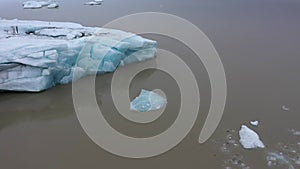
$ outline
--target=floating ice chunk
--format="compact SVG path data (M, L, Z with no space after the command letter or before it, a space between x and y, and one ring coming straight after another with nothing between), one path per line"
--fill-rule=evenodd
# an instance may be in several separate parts
M23 3L23 8L26 9L35 9L42 8L42 7L41 3L40 3L36 1L27 1Z
M288 130L295 136L300 136L300 131L294 130L296 129L290 129L292 130Z
M145 112L154 110L158 110L162 108L167 102L167 100L162 96L152 91L148 91L143 89L140 93L140 95L133 100L130 105L130 109L136 111L141 112Z
M239 130L240 141L241 145L246 149L260 148L264 148L265 146L261 140L260 139L258 134L254 131L250 129L245 125L242 125L240 131Z
M46 7L50 9L54 8L58 8L59 6L59 4L54 2L55 3L51 3Z
M291 110L285 105L284 104L281 108L283 109L281 110L287 111Z
M27 2L23 2L23 8L26 9L34 9L43 8L41 7L45 6L49 5L49 2L43 1L25 1Z
M86 2L85 5L101 5L102 3L102 1L100 0L93 0L95 1Z
M250 124L254 126L258 126L259 122L256 120L254 121L250 121Z
M82 77L89 75L93 72L98 74L102 74L108 72L112 72L122 63L127 64L150 59L155 57L156 48L157 42L146 39L134 34L117 30L100 28L84 27L78 24L72 23L32 21L8 20L0 20L0 90L21 91L28 91L37 92L47 89L56 85L69 83ZM124 61L128 58L132 59L129 61Z
M23 8L26 9L37 9L41 8L45 6L50 9L57 8L59 7L59 4L56 2L52 0L48 1L36 1L33 0L29 1L23 2Z

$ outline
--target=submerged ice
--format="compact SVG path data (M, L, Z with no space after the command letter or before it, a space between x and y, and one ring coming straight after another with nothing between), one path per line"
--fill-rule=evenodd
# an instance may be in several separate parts
M151 40L146 39L134 34L117 30L89 27L84 27L75 23L52 22L32 21L6 20L1 19L0 24L0 90L21 91L30 91L35 92L44 90L59 84L65 84L92 73L103 74L101 73L112 72L120 65L124 65L135 62L140 62L154 57L156 52L156 42Z
M164 107L164 106L167 102L165 98L162 96L152 91L148 91L143 89L140 93L139 96L134 99L130 104L130 109L136 111L141 112L145 112L154 110L158 110Z

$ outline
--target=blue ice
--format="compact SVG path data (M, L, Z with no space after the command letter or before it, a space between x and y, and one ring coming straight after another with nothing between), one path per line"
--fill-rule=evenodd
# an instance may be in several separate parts
M166 105L167 101L164 97L152 91L150 91L142 89L138 97L135 98L130 104L130 109L136 111L141 112L145 112L154 110L158 110L162 108Z
M118 30L93 27L84 27L77 23L58 22L29 21L0 19L0 90L38 92L60 84L66 84L85 76L89 75L93 72L100 74L115 71L118 66L147 60L155 57L157 43L153 41L134 34Z

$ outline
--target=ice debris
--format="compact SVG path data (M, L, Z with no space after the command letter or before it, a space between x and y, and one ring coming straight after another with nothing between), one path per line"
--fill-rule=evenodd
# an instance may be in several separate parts
M59 7L58 3L52 0L48 1L39 1L29 0L31 1L27 1L23 2L23 8L26 9L37 9L47 6L47 8L51 9L52 8L57 8Z
M294 167L286 157L281 153L277 153L271 152L270 154L269 152L266 158L267 162L268 160L267 164L269 167L278 166L285 167L283 166L289 167L286 169L294 169Z
M103 1L104 0L93 0L95 1L86 2L85 5L101 5Z
M254 126L258 126L259 122L256 120L254 121L250 121L250 124Z
M19 20L7 20L1 19L0 24L0 90L21 91L25 91L38 92L52 87L59 84L65 84L91 74L92 73L102 74L108 72L113 72L118 66L147 60L155 57L157 42L146 39L134 34L117 30L92 27L84 27L79 24L63 22L23 21Z
M54 8L58 8L59 6L59 4L54 2L55 3L51 3L46 7L50 9Z
M130 104L130 109L136 111L140 112L144 112L161 109L167 103L166 99L162 96L152 91L149 91L142 89L138 97L135 98Z
M249 167L244 161L244 157L243 156L239 154L234 154L232 158L225 161L226 169L240 168L241 169L250 169L250 165Z
M241 147L239 143L238 145L238 138L236 134L236 131L231 129L227 129L229 130L226 130L226 136L224 139L220 139L214 140L213 141L220 149L223 154L221 155L224 156L226 159L223 165L225 169L250 169L250 166L248 166L246 158L242 157L244 156L240 154L240 149Z
M246 149L260 148L264 148L265 146L261 140L260 139L258 134L254 131L250 129L245 125L242 125L240 131L239 130L240 141L241 145Z
M292 130L288 130L295 136L300 136L300 131L294 130L296 129L290 129Z
M284 104L281 108L283 109L281 110L287 111L291 110L285 105Z
M222 152L227 153L228 153L235 148L239 147L239 146L238 142L234 139L234 137L232 133L231 133L226 136L226 140L225 140L223 144L222 142L221 150Z

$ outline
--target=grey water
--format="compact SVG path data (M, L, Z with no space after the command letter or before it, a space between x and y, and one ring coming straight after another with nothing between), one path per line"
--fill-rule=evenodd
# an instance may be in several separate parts
M0 168L13 169L31 169L40 168L44 169L63 168L141 168L145 169L162 168L224 168L229 166L228 160L232 162L237 154L243 157L241 161L251 168L268 168L266 157L268 151L275 151L278 144L282 143L289 146L300 142L299 137L291 135L290 129L300 130L300 107L299 103L300 89L300 66L300 1L296 0L153 0L105 0L101 6L84 6L85 0L59 0L60 7L56 9L23 10L22 5L22 0L0 0L0 17L8 19L14 19L75 22L87 26L101 26L117 18L137 12L161 12L173 14L188 20L201 29L213 43L223 63L226 74L228 89L227 101L222 121L213 135L205 144L199 144L197 140L210 105L210 85L208 75L202 63L197 61L194 54L190 49L174 39L161 36L148 34L143 36L158 41L159 47L173 52L182 57L191 66L199 84L201 96L200 114L194 127L184 140L173 149L161 155L145 159L131 159L119 157L109 153L97 146L86 134L81 127L76 116L72 100L72 85L61 85L40 93L0 93ZM163 72L156 70L148 70L137 75L133 81L130 90L130 98L137 96L140 89L161 89L167 94L168 104L164 113L157 121L144 125L129 122L117 113L113 105L110 92L111 73L96 77L96 94L98 103L101 107L107 120L117 130L123 133L139 137L145 137L160 133L169 127L175 119L178 112L180 97L179 89L174 79ZM223 143L227 144L226 136L230 133L238 141L238 130L243 123L249 125L249 120L259 120L259 127L252 128L260 134L261 138L266 145L266 149L245 150L240 147L229 147L229 152L221 151ZM289 111L282 110L283 105L289 107ZM236 169L244 166L231 164ZM295 149L299 155L299 146ZM278 168L288 167L274 166Z

